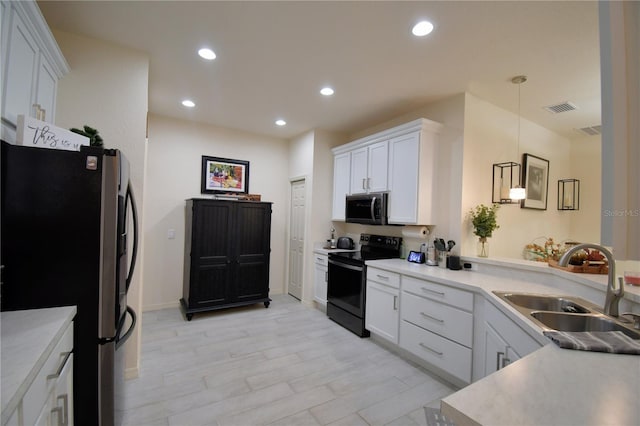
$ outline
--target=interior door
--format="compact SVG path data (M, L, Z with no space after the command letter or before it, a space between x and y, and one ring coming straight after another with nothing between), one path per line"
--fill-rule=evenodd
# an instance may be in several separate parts
M303 269L304 251L305 229L305 201L306 185L305 180L298 180L291 183L291 209L289 253L289 274L288 293L298 299L302 300L302 288L304 268Z

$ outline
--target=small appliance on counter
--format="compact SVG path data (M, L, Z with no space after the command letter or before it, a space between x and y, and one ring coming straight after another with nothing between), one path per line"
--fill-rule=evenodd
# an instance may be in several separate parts
M354 248L354 242L352 238L348 237L339 237L337 241L337 248L340 249L346 249L350 250Z

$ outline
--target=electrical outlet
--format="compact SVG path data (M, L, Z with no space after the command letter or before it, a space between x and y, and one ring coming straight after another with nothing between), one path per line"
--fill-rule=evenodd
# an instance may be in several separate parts
M175 239L175 229L168 229L167 236L168 239Z

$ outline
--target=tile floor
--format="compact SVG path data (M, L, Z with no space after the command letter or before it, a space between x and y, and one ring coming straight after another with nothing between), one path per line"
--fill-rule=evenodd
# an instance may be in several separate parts
M424 370L411 364L369 339L361 339L328 319L321 311L305 306L289 295L275 295L268 310L262 304L195 315L190 323L186 321L178 308L147 312L142 315L142 347L140 376L125 383L126 402L124 424L128 426L157 425L240 425L427 425L423 406L439 407L439 400L455 390Z

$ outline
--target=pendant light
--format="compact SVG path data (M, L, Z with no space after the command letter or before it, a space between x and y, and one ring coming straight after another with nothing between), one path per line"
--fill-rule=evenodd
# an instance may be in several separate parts
M520 156L520 133L521 111L521 84L527 81L527 77L523 75L512 77L512 83L518 85L518 124L517 147L517 153L518 159ZM510 188L509 194L509 198L513 200L524 200L526 197L526 193L525 188L520 186L521 176L518 176L518 178L516 186Z

